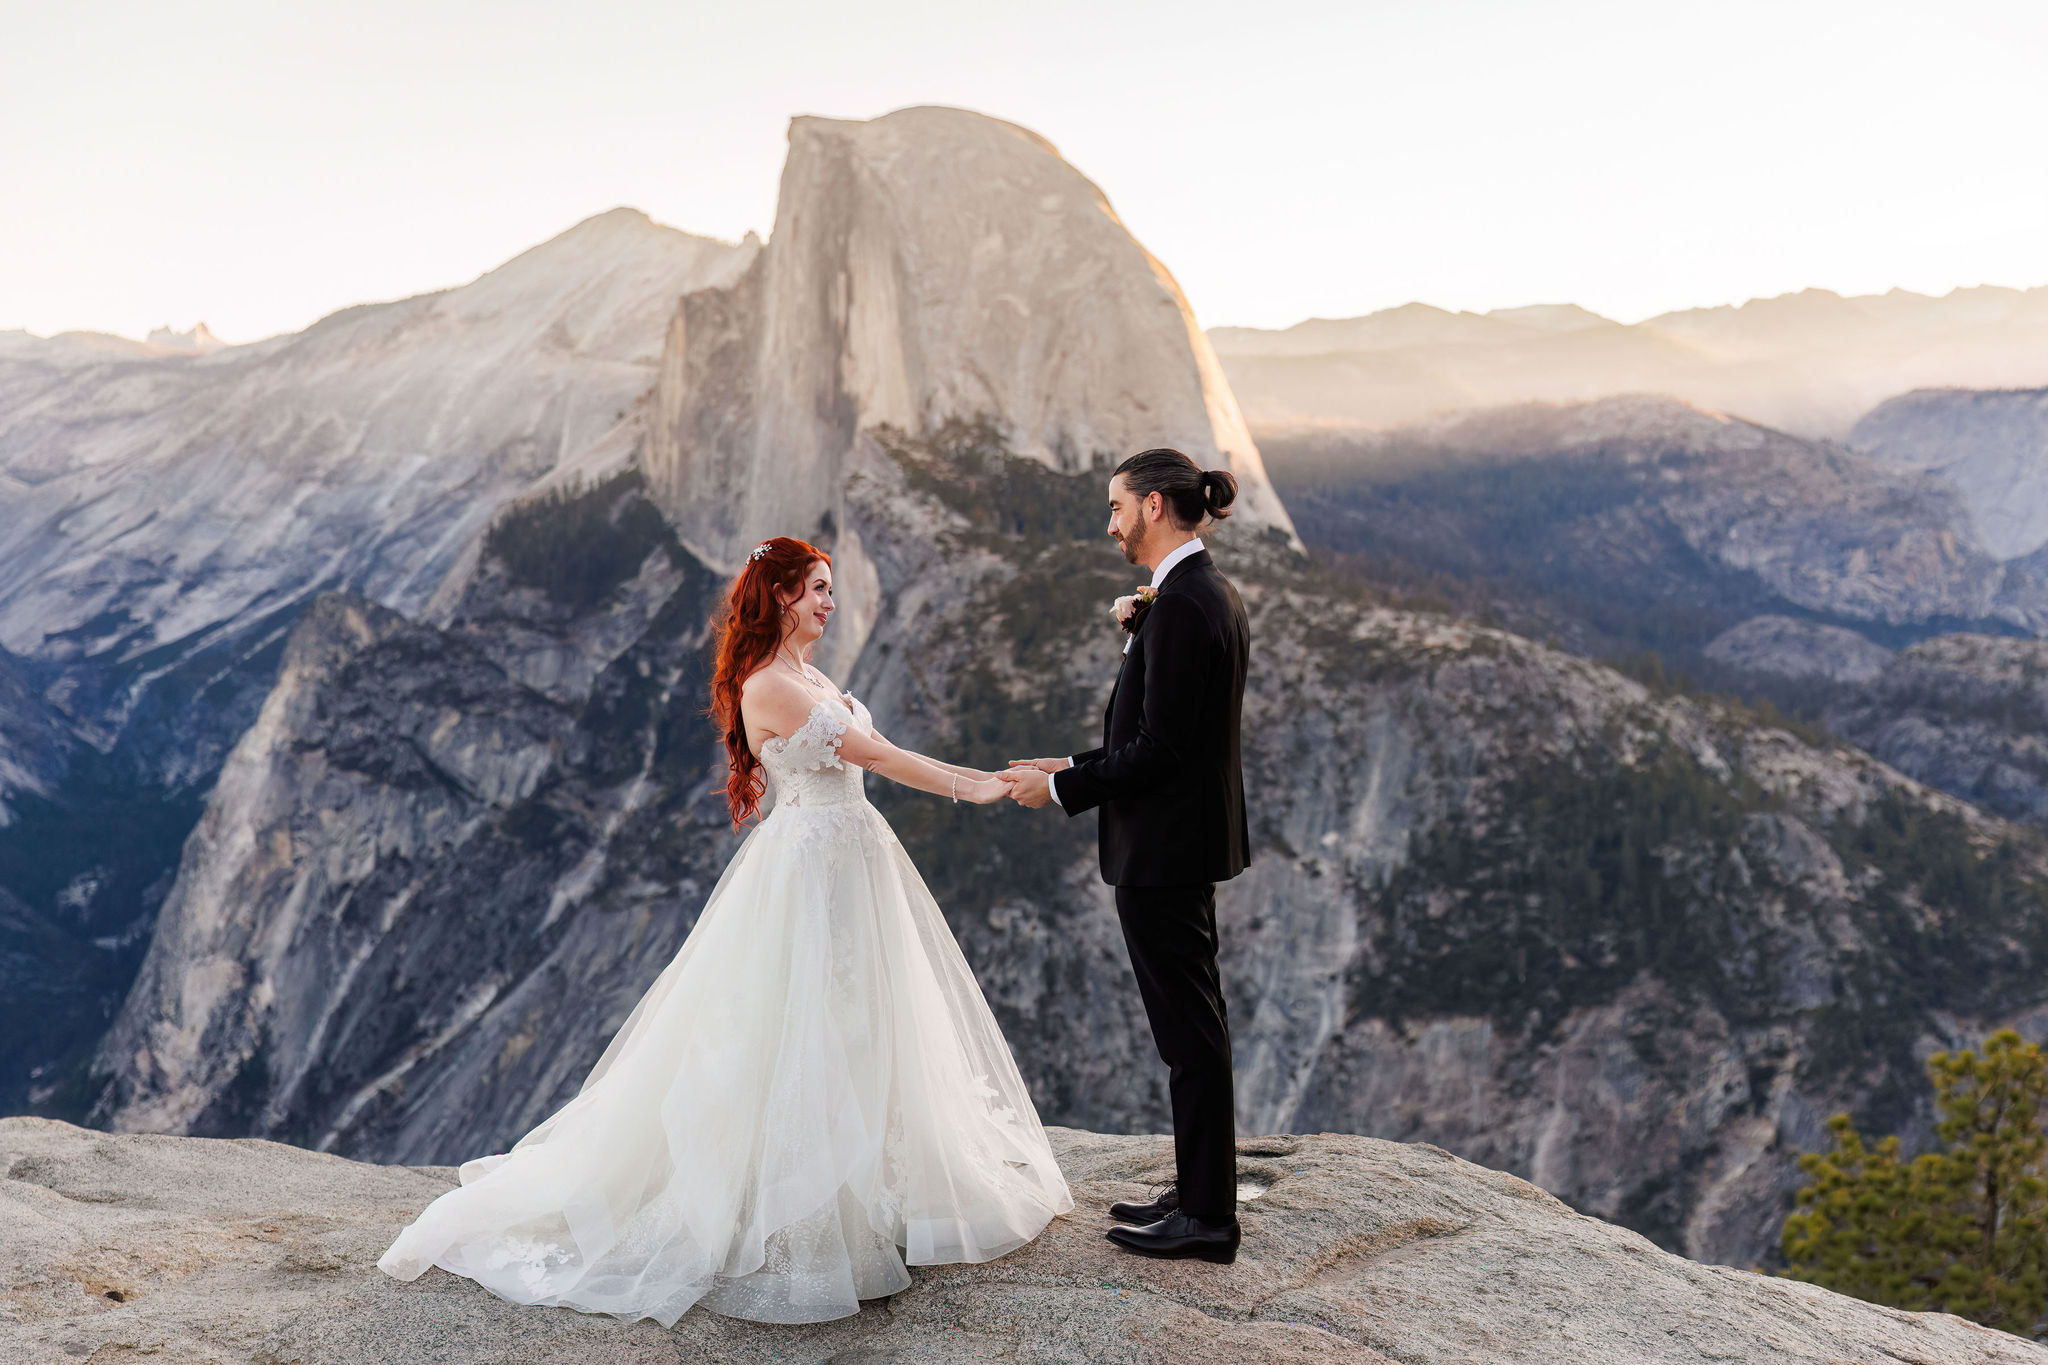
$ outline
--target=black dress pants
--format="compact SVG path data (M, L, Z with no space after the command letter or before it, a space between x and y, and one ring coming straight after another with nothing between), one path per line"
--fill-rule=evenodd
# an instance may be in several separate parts
M1180 1208L1204 1222L1229 1222L1236 1214L1235 1134L1231 1044L1217 958L1218 944L1213 883L1165 887L1116 887L1116 907L1159 1055L1169 1070Z

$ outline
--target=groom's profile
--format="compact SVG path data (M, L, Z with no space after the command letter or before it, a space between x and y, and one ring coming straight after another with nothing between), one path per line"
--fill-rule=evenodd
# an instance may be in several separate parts
M1110 1241L1145 1255L1231 1262L1238 1248L1231 1045L1217 959L1214 883L1237 876L1249 861L1238 728L1249 655L1249 621L1238 593L1214 564L1198 534L1202 523L1227 517L1237 484L1230 472L1203 470L1181 451L1159 447L1120 463L1109 481L1109 533L1131 563L1150 569L1152 594L1125 618L1130 637L1106 713L1102 746L1067 758L1015 760L1014 800L1031 808L1055 802L1070 816L1099 809L1101 873L1115 889L1116 906L1157 1049L1168 1068L1176 1157L1176 1183L1149 1204L1114 1204Z

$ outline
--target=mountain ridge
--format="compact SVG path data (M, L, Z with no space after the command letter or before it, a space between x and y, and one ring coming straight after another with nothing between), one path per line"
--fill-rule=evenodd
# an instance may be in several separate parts
M1314 319L1281 330L1217 327L1210 334L1250 422L1258 431L1350 427L1387 430L1452 411L1537 401L1579 402L1636 392L1663 393L1809 437L1844 437L1858 418L1897 393L1930 386L2033 387L2048 383L2048 284L2030 290L1978 285L1937 297L1904 292L1846 297L1816 288L1734 305L1678 310L1628 325L1603 319L1564 332L1517 325L1517 308L1458 314L1414 303L1350 319Z

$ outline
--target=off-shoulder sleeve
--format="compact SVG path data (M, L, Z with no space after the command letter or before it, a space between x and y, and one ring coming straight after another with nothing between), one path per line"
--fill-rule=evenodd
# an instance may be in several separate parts
M849 712L841 705L822 699L815 703L805 723L789 739L784 752L787 759L797 768L814 769L842 766L838 750L848 726Z

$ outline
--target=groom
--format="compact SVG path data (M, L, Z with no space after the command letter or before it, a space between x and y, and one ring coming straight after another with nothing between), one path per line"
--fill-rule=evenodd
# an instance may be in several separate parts
M1231 1044L1217 960L1214 883L1237 876L1248 863L1248 837L1240 763L1239 727L1249 648L1249 622L1238 593L1213 563L1197 533L1202 523L1227 517L1237 483L1228 471L1205 471L1177 449L1143 451L1118 465L1109 483L1110 533L1130 563L1150 569L1156 597L1143 595L1123 623L1130 636L1105 718L1103 746L1069 758L1014 760L1013 799L1030 808L1056 803L1070 816L1099 807L1101 872L1114 889L1117 909L1158 1052L1169 1069L1177 1174L1175 1185L1150 1204L1115 1203L1109 1240L1143 1255L1230 1263L1238 1250Z

